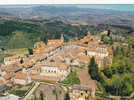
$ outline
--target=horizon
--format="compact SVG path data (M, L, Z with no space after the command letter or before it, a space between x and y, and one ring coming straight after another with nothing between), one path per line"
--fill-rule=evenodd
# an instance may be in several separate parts
M74 4L70 5L72 4L66 5L57 5L59 4L55 5L57 4L51 5L53 4L47 5L34 5L30 4L32 5L1 5L0 8L30 8L38 6L52 6L67 7L73 7L84 8L97 9L101 9L101 10L105 9L109 10L122 11L134 11L134 4L115 4L117 5L113 4L97 4L83 5L72 5Z

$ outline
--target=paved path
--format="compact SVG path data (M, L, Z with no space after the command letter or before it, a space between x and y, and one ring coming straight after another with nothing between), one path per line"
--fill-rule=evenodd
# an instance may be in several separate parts
M28 100L28 99L33 93L40 84L39 82L36 82L34 86L29 92L22 100Z

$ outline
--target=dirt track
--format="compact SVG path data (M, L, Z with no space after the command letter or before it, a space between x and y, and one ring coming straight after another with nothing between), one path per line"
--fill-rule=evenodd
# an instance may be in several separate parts
M85 69L75 68L72 70L76 71L82 85L91 85L95 87L96 86L95 82L91 79L89 73L88 75L88 70Z

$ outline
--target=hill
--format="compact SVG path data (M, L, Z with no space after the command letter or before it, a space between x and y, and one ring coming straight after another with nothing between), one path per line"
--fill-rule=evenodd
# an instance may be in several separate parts
M87 35L88 30L89 31L93 34L98 34L104 31L109 30L114 34L117 35L127 35L133 33L133 28L128 26L114 25L103 24L93 25L86 25L72 24L65 21L55 20L54 21L50 20L30 20L14 19L6 20L2 18L0 20L0 47L9 48L11 49L16 48L25 48L32 47L34 43L38 41L42 41L47 42L48 39L51 39L60 38L61 34L64 34L65 40L66 41L72 40L79 39Z
M125 25L134 26L134 22L133 18L134 18L133 12L129 11L119 11L104 9L97 9L85 8L81 8L71 5L73 6L52 5L54 6L50 5L42 5L40 6L33 6L26 8L21 7L17 8L0 8L0 16L3 17L14 17L24 19L34 19L39 20L43 19L56 20L64 20L70 23L77 23L86 25L88 24L92 24L96 25L101 24L108 24L121 25Z
M121 35L125 36L134 32L134 16L132 12L128 12L109 10L99 9L83 8L79 8L75 6L58 6L56 5L50 6L44 5L46 6L41 5L43 6L33 6L26 8L18 7L20 8L14 8L16 7L10 8L0 8L0 47L3 48L23 48L32 47L35 42L40 40L45 42L49 39L56 38L60 38L61 33L62 35L63 33L65 37L65 41L79 39L86 35L88 30L89 31L93 34L98 34L104 31L109 30L114 34L117 35Z

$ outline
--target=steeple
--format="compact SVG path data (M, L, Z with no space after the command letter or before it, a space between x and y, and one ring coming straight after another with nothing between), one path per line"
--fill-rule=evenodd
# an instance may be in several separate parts
M91 34L89 30L87 33L87 36L90 36Z
M61 34L61 42L64 42L64 36L65 35Z

